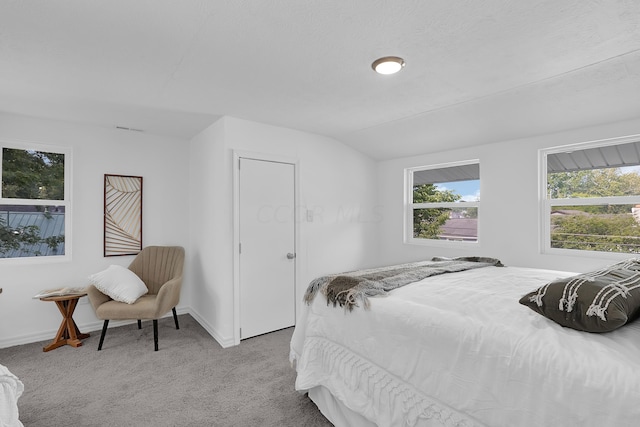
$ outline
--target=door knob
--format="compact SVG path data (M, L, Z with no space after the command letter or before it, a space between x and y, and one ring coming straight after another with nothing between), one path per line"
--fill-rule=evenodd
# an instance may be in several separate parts
M287 253L287 259L293 259L297 256L293 253Z

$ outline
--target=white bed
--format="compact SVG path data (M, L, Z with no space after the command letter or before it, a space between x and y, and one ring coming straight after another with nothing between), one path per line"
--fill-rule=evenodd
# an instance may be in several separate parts
M23 425L19 420L19 415L17 401L22 394L24 389L23 383L4 366L0 364L0 427L22 427Z
M478 269L430 277L394 290L388 296L370 298L370 309L356 308L351 312L327 304L323 295L318 294L310 305L305 307L291 340L291 359L297 370L296 389L309 395L328 419L337 426L483 426L488 427L539 426L640 426L640 321L633 322L615 331L603 334L586 333L562 327L518 303L521 296L554 279L575 273L510 267L487 267Z

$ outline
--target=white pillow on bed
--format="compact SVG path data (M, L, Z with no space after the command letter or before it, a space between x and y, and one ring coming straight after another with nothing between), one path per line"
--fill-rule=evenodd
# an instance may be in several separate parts
M110 265L107 269L89 276L90 282L100 291L115 300L129 304L133 304L137 299L149 291L143 281L134 273L130 270L124 267L117 265Z

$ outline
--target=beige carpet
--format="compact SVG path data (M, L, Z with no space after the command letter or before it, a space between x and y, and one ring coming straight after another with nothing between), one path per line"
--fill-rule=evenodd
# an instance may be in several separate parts
M159 352L153 352L153 331L151 322L144 322L140 331L135 324L108 329L102 351L97 351L100 331L93 331L80 348L65 346L46 353L42 352L43 342L0 349L0 362L23 381L26 390L19 401L20 418L25 427L110 426L331 426L311 401L294 390L295 373L288 361L289 343L293 327L243 341L237 346L223 350L191 316L182 314L179 318L180 330L176 330L172 317L159 320Z

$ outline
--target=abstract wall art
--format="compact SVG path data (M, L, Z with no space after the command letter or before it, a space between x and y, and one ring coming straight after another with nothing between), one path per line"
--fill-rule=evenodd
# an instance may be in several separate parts
M143 178L138 176L110 175L105 173L104 178L104 256L134 255L142 250L142 188Z

